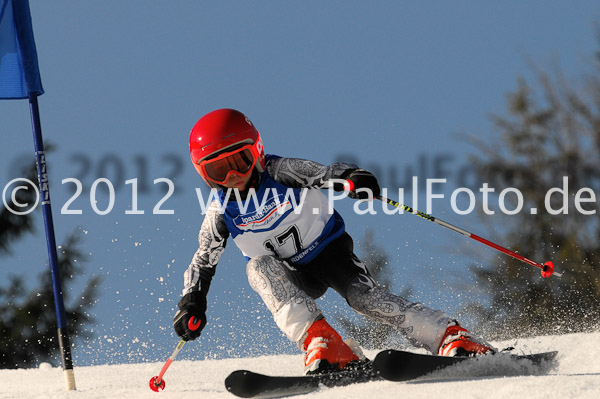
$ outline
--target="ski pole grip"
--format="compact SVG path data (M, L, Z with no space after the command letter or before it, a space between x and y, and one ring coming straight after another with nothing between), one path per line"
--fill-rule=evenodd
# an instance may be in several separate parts
M353 181L348 179L344 181L344 188L351 192L355 190L355 185Z
M196 317L191 317L188 322L188 327L191 331L195 331L196 330L200 327L201 323L201 319ZM197 321L194 321L195 320Z

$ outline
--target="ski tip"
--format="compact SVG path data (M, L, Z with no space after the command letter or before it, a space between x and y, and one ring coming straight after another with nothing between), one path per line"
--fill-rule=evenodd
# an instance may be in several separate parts
M372 365L375 372L383 379L394 381L403 381L409 378L405 375L407 363L403 361L399 361L399 356L405 356L406 353L393 350L385 350L378 353L374 359Z
M256 382L255 378L256 374L250 371L244 370L236 370L229 375L225 380L225 386L227 391L239 397L247 398L251 398L255 396L259 393Z
M533 353L535 354L525 355L521 355L519 356L530 360L531 360L536 364L542 362L554 361L559 352L557 351L548 351L550 352Z

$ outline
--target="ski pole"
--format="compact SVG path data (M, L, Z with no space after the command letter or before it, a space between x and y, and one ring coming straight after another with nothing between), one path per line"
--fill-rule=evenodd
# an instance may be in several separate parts
M183 347L186 342L182 338L177 345L175 349L171 355L167 360L163 366L158 376L153 376L149 382L150 389L151 389L155 392L159 392L159 390L164 390L165 386L165 382L163 379L163 377L169 367ZM188 326L190 330L194 331L200 327L201 320L193 317L188 320ZM192 320L197 319L196 323Z
M562 277L562 273L554 272L554 265L552 261L548 261L543 264L538 263L486 239L460 228L433 216L399 203L393 200L380 196L376 197L376 198L392 206L396 207L447 228L486 245L523 262L540 269L542 277L547 278L553 275L558 277Z

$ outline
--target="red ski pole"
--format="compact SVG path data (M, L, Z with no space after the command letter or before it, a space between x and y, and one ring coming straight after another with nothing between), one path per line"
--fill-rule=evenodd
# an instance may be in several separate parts
M156 392L165 388L165 382L163 379L163 377L169 367L183 347L186 341L185 342L182 338L177 345L175 349L171 355L167 360L163 366L158 376L153 376L149 382L150 389ZM188 326L190 330L194 331L199 328L201 322L200 318L195 322L192 321L196 318L192 317L188 322Z
M561 278L562 274L554 271L554 265L552 261L548 261L543 264L538 263L488 240L444 221L433 216L381 196L376 199L378 199L388 204L402 209L408 212L416 215L468 237L486 245L523 262L540 269L542 277L547 278L553 275Z

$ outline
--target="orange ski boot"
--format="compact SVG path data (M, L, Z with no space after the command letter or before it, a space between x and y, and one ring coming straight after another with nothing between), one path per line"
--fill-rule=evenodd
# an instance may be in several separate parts
M447 328L438 351L438 355L443 356L448 356L471 357L484 354L489 352L491 353L495 352L494 348L489 344L481 339L476 337L467 330L463 328L456 322L452 322Z
M351 362L360 360L359 356L344 342L339 334L323 318L314 322L308 330L301 348L306 352L305 357L305 374L316 374L343 369Z

